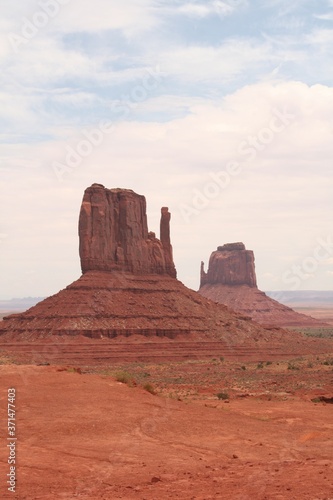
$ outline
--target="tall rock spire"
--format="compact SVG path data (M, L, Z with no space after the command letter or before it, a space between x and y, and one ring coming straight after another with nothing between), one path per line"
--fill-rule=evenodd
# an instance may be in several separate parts
M161 210L160 233L160 239L163 247L165 260L166 270L167 274L172 275L170 276L176 277L176 271L175 266L173 260L173 254L171 242L170 237L170 223L171 215L167 207L162 207Z

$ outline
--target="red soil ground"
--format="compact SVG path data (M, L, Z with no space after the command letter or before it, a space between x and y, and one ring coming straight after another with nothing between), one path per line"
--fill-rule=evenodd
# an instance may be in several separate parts
M0 367L2 394L0 417L4 431L7 423L7 388L16 387L17 463L17 493L6 492L6 482L8 452L6 434L2 433L0 451L1 497L24 500L87 499L132 499L149 500L178 499L207 500L211 499L256 500L286 499L333 500L333 428L332 405L310 400L323 396L332 397L333 374L329 356L316 355L289 361L275 361L263 364L234 362L220 359L167 363L138 363L108 364L85 371L62 366L43 366L4 364ZM155 396L142 388L147 381L156 391ZM228 392L229 400L219 400L216 395L220 391ZM118 382L116 378L126 379L128 384Z
M331 403L333 399L333 342L328 338L306 338L290 332L288 343L284 332L272 331L267 340L263 334L254 341L237 345L230 339L225 342L185 336L172 339L136 335L111 339L68 338L59 336L22 342L8 340L0 345L0 384L2 391L0 410L1 433L0 442L0 498L22 500L90 499L159 500L169 499L204 500L214 499L239 500L333 500L333 420ZM17 484L15 493L8 492L6 482L9 471L7 439L7 390L10 386L16 388ZM50 366L34 366L39 363L50 363Z

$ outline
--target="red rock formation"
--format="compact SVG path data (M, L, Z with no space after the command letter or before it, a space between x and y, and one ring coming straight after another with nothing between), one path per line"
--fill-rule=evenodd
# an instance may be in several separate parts
M94 184L85 191L82 203L79 220L79 228L81 268L83 273L93 270L108 271L125 271L137 274L167 274L176 278L176 271L173 261L170 240L170 214L167 208L162 208L161 225L161 241L156 238L155 233L148 231L146 211L146 201L144 197L135 193L131 190L119 189L107 189L99 184Z
M138 333L142 337L173 337L185 335L187 340L197 338L207 341L223 341L223 347L247 344L251 345L267 338L273 339L277 332L269 332L254 323L222 306L218 306L186 287L175 278L176 272L173 261L170 239L170 213L166 207L162 208L160 231L162 240L157 239L154 233L148 233L145 198L130 190L116 189L105 189L102 185L94 184L85 191L79 219L80 253L83 276L60 292L44 300L24 313L7 317L0 324L0 338L11 340L18 338L23 341L47 338L53 336L102 338L127 337ZM284 333L277 331L278 338Z
M218 247L217 251L212 253L209 262L208 273L204 272L204 262L201 263L201 280L199 294L218 303L226 305L237 312L248 316L261 325L268 327L275 326L311 327L328 326L312 317L299 313L269 297L257 288L253 252L245 249L244 243L233 243Z
M185 287L182 283L166 274L162 275L153 274L143 275L124 272L87 271L79 279L56 294L42 301L24 313L7 316L0 324L0 337L12 340L18 337L24 341L47 338L51 336L64 336L71 337L79 335L97 339L104 337L126 337L137 334L147 337L165 337L174 338L180 335L191 338L228 341L229 346L251 342L253 338L257 339L273 335L254 323L223 306L218 306L200 295L196 292Z
M162 208L161 229L161 241L148 231L145 198L130 190L106 189L102 185L95 184L85 191L79 220L80 252L83 274L79 279L56 294L42 301L23 313L10 316L0 321L0 336L2 345L6 344L8 348L31 354L33 361L42 360L57 362L60 342L66 344L66 360L75 359L79 352L86 352L95 363L100 359L140 359L141 355L149 359L183 359L193 357L200 358L208 355L249 356L263 359L263 352L270 356L299 352L299 343L302 339L301 334L293 334L291 343L290 333L276 328L268 330L255 323L247 316L239 314L220 304L216 304L183 285L175 276L169 227L170 215L166 207ZM235 266L228 263L232 281L246 269L251 269L250 265ZM221 253L244 255L245 248L223 247ZM250 290L258 290L253 286L244 285ZM139 342L145 345L138 350ZM85 342L92 342L86 349ZM208 287L221 286L207 284ZM309 352L313 350L312 343Z
M217 251L212 253L209 262L208 272L205 274L204 267L204 262L201 263L201 277L200 288L207 283L213 284L217 283L227 285L240 285L245 284L251 287L257 287L253 251L247 250L246 251L244 243L232 243L217 247Z
M170 237L170 223L171 215L167 207L162 207L161 211L160 232L160 239L163 247L165 260L166 272L171 276L176 277L176 272L173 260L173 254Z

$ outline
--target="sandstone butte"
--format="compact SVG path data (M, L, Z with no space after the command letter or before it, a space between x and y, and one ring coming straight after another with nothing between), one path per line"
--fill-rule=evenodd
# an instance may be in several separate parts
M161 209L160 239L148 231L145 198L128 189L107 189L99 184L94 184L85 190L79 217L79 250L83 275L64 289L22 313L8 316L0 323L0 333L1 343L16 345L25 342L23 352L31 350L37 355L41 349L44 355L38 359L47 359L45 348L39 347L41 342L65 343L61 355L72 361L80 348L83 356L95 356L95 360L119 358L142 359L184 359L191 357L211 356L218 353L247 353L246 348L256 355L262 349L277 349L286 354L324 349L321 345L309 347L301 334L288 332L278 328L266 329L252 321L249 317L231 310L225 305L217 304L185 286L177 279L170 239L170 214L166 206ZM251 285L255 286L255 277L253 269L247 279ZM251 269L246 264L243 271L247 272ZM93 344L88 348L87 342L94 340ZM70 343L80 347L75 348Z
M286 327L315 327L326 326L321 322L305 314L301 314L269 297L257 287L254 252L246 249L244 243L236 243L229 243L219 247L210 256L208 269L205 273L203 261L201 265L201 276L199 293L203 296L212 300L217 303L224 304L241 314L250 316L256 322L267 327L273 326Z

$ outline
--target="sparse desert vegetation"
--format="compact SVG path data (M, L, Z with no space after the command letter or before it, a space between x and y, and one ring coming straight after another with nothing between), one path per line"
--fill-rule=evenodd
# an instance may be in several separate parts
M0 366L1 383L6 386L15 385L18 394L17 417L20 427L20 490L26 498L46 498L53 500L67 496L80 497L86 500L117 498L148 500L175 498L186 499L233 498L285 498L308 500L328 498L333 486L332 479L333 447L331 431L332 377L332 356L322 354L275 360L263 360L258 370L258 362L229 360L219 361L194 359L180 362L144 362L110 363L103 366L39 366L7 363ZM63 472L60 481L55 473L55 467ZM1 418L4 418L4 407L0 407ZM25 467L29 467L29 475L24 474ZM43 480L39 475L43 467ZM101 471L96 479L96 469Z

